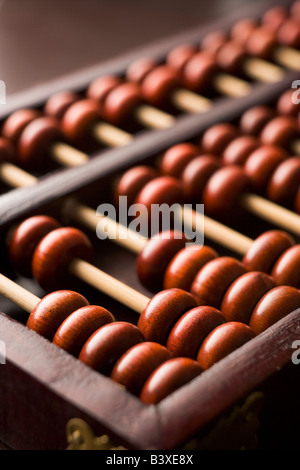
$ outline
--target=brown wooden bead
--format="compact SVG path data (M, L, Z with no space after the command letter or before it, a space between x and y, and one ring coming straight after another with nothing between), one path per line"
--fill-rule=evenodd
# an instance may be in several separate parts
M294 204L295 212L300 214L300 188L299 188L296 195Z
M239 134L239 129L230 123L220 123L210 127L203 135L201 140L201 144L204 151L208 153L220 156L231 141L236 138Z
M276 37L276 33L265 27L261 26L252 31L252 32L245 44L245 47L248 54L263 59L268 59L271 57L274 50L277 45Z
M92 334L86 342L80 352L78 359L90 367L105 375L110 375L111 372L117 360L130 348L134 345L143 342L144 338L140 330L132 324L125 322L114 322L101 327Z
M141 314L138 322L138 326L147 341L153 341L161 344L165 344L169 333L175 322L187 311L197 306L197 304L194 297L189 293L180 289L168 289L160 292L153 297Z
M293 96L295 92L295 89L290 89L286 90L279 98L277 102L276 107L278 114L282 116L297 116L297 115L300 111L300 101L299 103L295 103L293 99Z
M254 240L250 248L245 255L242 262L247 271L259 271L267 273L270 273L279 256L286 250L295 244L294 238L289 234L283 231L277 230L271 230L265 232Z
M201 49L203 49L209 52L214 55L218 53L222 46L226 44L229 39L228 34L223 31L214 31L209 33L202 39L201 44Z
M247 57L245 50L241 44L235 41L231 41L226 42L219 50L216 56L216 61L220 68L228 73L233 74L238 74L242 72L243 68L243 64Z
M177 72L177 76L181 76L183 69L190 58L197 53L197 46L190 44L185 44L178 46L173 49L167 54L166 63L173 68Z
M201 374L202 370L199 364L195 361L189 358L173 358L159 366L150 376L146 382L140 394L140 400L145 403L150 404L156 404L158 403L181 387L189 382Z
M257 137L250 135L243 135L239 136L232 140L224 150L222 157L223 163L227 165L238 165L243 166L250 154L256 150L259 147L260 143Z
M216 327L225 322L225 319L220 310L207 306L200 306L186 312L175 324L170 333L167 341L166 346L171 352L174 357L188 357L193 359L197 358L198 351L205 337Z
M70 314L76 310L89 305L88 301L81 294L71 291L63 290L61 291L53 292L44 297L37 305L31 313L27 321L26 326L51 341L57 330L61 324Z
M154 342L144 342L133 346L124 353L116 363L110 375L111 379L125 387L127 390L135 395L139 395L144 384L152 372L163 363L172 358L170 351L166 347Z
M103 109L103 117L113 124L118 125L124 122L127 118L131 116L133 112L141 102L142 98L140 88L137 84L129 82L122 83L113 89L106 97Z
M10 140L4 137L0 137L0 162L10 162L14 161L16 157L15 153L15 149L14 146Z
M293 19L294 18L289 18L281 24L277 32L276 36L277 40L281 45L293 48L300 48L300 29L299 20Z
M185 142L183 143L177 144L171 147L166 151L164 153L161 159L159 167L161 173L165 175L176 177L180 177L183 171L190 161L191 161L200 153L200 148L192 143Z
M25 108L16 111L9 115L9 116L5 121L2 127L2 135L8 139L15 144L17 143L23 131L27 126L30 123L41 116L41 112L35 109Z
M156 292L163 288L163 280L165 271L172 258L182 249L185 247L186 241L183 232L174 231L170 231L165 233L163 232L155 235L149 239L145 247L138 256L136 266L138 277L141 283L152 292Z
M50 153L51 145L64 139L59 124L57 120L49 116L44 116L31 121L23 131L19 139L18 152L18 159L23 165L38 166L42 166L44 161L50 160Z
M203 154L195 158L187 165L182 174L182 182L185 200L189 202L197 201L202 201L202 197L204 189L211 176L221 167L221 162L219 158L213 155L207 154Z
M63 116L69 107L80 99L80 95L72 91L63 91L54 94L48 99L44 107L44 111L46 115L54 117L56 119L61 120Z
M87 90L86 94L87 98L97 101L99 111L103 113L104 104L107 97L110 92L115 88L122 83L121 78L113 75L106 75L98 78L92 81Z
M272 30L276 31L281 24L288 18L289 14L288 9L285 7L280 5L268 9L263 15L262 18L262 23L265 27L266 26Z
M72 312L60 325L55 334L52 342L59 347L77 357L85 343L92 334L103 325L114 322L115 318L109 311L102 307L94 305L90 305L88 306L82 307Z
M159 177L147 183L141 190L138 194L135 200L135 204L142 204L147 210L150 217L151 213L151 206L156 205L167 204L169 207L176 203L180 204L184 201L183 190L181 181L176 178L169 176L159 176Z
M179 83L177 75L175 70L171 67L167 65L162 65L157 67L147 74L141 86L141 90L144 100L152 105L159 107L163 107L169 102L171 93L175 90Z
M50 291L55 289L61 285L66 285L71 281L72 277L67 269L74 258L79 258L89 262L93 256L93 249L91 243L84 233L77 229L69 227L62 227L51 232L42 239L35 250L32 261L32 273L35 278L46 291Z
M261 140L263 144L269 144L281 146L288 146L291 141L296 138L299 133L297 126L297 122L295 118L291 116L277 116L268 122L261 132Z
M300 245L298 244L293 246L288 249L279 257L274 266L271 273L275 281L280 285L287 285L296 287L300 290L300 268L299 270L300 262Z
M236 165L230 165L222 168L215 172L208 181L204 189L203 194L202 203L204 204L206 213L211 215L222 216L233 211L238 204L239 198L244 191L249 187L249 178L244 170L240 167Z
M244 112L240 120L240 128L243 133L247 134L258 135L269 121L275 116L275 111L272 107L265 105L258 105L251 108Z
M65 136L68 140L73 141L79 141L91 135L92 128L94 124L100 120L100 114L99 107L96 101L89 99L83 99L76 102L71 106L68 109L65 113L62 120L62 129Z
M269 275L258 271L252 271L239 277L230 285L223 298L220 309L223 315L227 321L236 321L248 324L250 317L255 306L262 296L277 285L273 278Z
M9 242L9 249L10 259L17 271L22 275L26 277L31 277L32 275L31 265L34 252L39 243L47 234L56 229L60 228L60 223L55 219L49 216L37 215L24 220L14 231Z
M158 66L158 63L156 59L147 57L143 57L136 60L129 65L126 71L126 80L140 84L141 84L149 72L150 72Z
M300 19L300 1L298 0L294 0L290 8L290 13L293 18Z
M265 294L255 307L250 319L249 325L256 334L260 334L268 328L292 312L300 307L300 291L294 287L288 286L278 286Z
M216 363L230 354L255 337L253 330L249 326L239 322L227 322L215 328L206 338L201 345L198 353L197 360L202 368L205 370L209 368Z
M114 202L118 208L119 204L119 197L127 197L127 206L129 207L134 203L136 198L138 194L148 182L158 177L159 175L158 171L153 168L149 166L144 165L140 165L132 168L126 171L120 178L114 190Z
M182 72L182 81L184 86L191 90L200 92L205 89L211 87L212 79L218 69L212 53L210 53L207 51L201 51L193 56L186 64Z
M298 156L287 159L280 164L275 170L271 176L269 180L266 192L267 198L276 203L280 205L288 206L292 205L296 196L298 188L300 187L300 160Z
M244 274L246 270L241 262L231 257L224 256L214 259L209 262L199 271L194 280L191 287L191 292L195 297L198 305L205 305L220 308L223 297L231 283L238 277Z
M254 189L258 192L262 192L266 190L265 189L273 173L280 164L288 158L288 153L281 147L274 145L270 144L266 144L261 146L257 149L248 157L244 167L245 172L248 176Z
M256 28L258 23L255 19L251 18L246 18L236 22L231 29L231 38L236 41L243 45L245 45L252 33Z
M207 246L190 245L182 249L172 258L165 271L163 285L164 289L177 288L189 291L195 277L198 272L205 264L218 256L217 252L213 249Z

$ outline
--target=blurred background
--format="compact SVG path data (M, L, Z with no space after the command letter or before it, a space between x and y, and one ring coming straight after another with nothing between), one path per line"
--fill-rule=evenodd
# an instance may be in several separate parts
M230 14L250 2L243 0L114 0L0 0L0 79L5 81L7 96L44 82L87 66L91 66L121 55L151 42L186 31L190 28L197 27Z

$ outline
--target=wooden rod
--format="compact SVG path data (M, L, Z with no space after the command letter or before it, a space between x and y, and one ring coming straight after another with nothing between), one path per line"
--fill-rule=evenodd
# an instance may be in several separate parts
M41 300L36 296L11 280L4 276L5 275L0 274L0 294L2 295L22 308L30 314L39 302Z
M96 267L80 259L74 259L71 263L69 267L70 272L78 278L120 302L138 313L142 312L149 302L149 298L102 271Z

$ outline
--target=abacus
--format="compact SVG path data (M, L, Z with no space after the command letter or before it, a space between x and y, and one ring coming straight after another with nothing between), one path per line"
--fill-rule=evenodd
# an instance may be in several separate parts
M1 310L0 321L0 344L5 346L5 364L1 365L0 389L5 405L0 407L0 439L14 449L61 449L78 444L79 448L88 448L78 423L91 427L95 437L106 435L111 441L111 447L138 450L236 449L260 447L295 447L299 386L295 346L300 340L300 98L296 100L300 63L300 3L296 0L245 12L207 30L193 31L112 62L63 79L10 101L1 114L0 220L3 261L0 277ZM97 212L98 205L109 203L119 216L120 197L149 209L155 204L175 205L170 232L142 233ZM191 244L182 226L194 229L197 221L204 225L204 244ZM97 234L100 219L106 222L103 239ZM204 214L197 212L197 204L203 204ZM13 420L15 416L21 417L16 430ZM261 426L257 425L260 407L262 416Z

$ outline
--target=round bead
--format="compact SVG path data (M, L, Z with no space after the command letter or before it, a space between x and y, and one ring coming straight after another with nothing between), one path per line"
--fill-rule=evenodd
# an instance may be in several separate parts
M178 80L176 72L173 68L167 65L162 65L157 67L147 74L141 86L142 95L146 102L158 107L162 107L170 101L170 96L175 89L178 85Z
M232 140L236 138L239 134L239 130L233 125L229 123L219 123L209 128L203 135L201 140L201 144L205 152L216 155L221 156L224 150Z
M41 114L38 110L25 108L26 109L21 109L16 111L11 114L5 121L2 128L2 135L8 139L15 144L17 143L23 131L27 126L30 123L41 116Z
M29 218L22 222L14 231L9 242L9 249L10 259L18 272L25 277L32 277L31 265L34 252L39 243L47 234L56 229L60 228L59 222L55 219L51 217L42 215L38 215Z
M242 260L243 264L248 271L262 271L260 272L270 273L279 256L286 250L295 244L295 241L293 237L287 233L279 230L273 230L262 233L258 238L256 238Z
M172 357L170 352L166 347L154 342L143 342L132 347L124 353L116 363L111 373L111 379L125 387L127 390L135 395L139 395L144 384L152 372L163 363Z
M72 91L63 91L54 94L48 99L44 107L44 111L46 115L54 117L56 119L61 120L67 110L72 104L76 102L80 99L80 95Z
M221 163L219 158L215 156L207 154L207 155L204 154L200 156L195 158L187 165L182 174L182 182L185 200L189 202L196 201L202 201L202 197L203 191L207 183L212 175L221 167Z
M55 333L61 324L70 314L76 310L89 305L88 301L80 294L72 291L63 290L61 291L53 292L44 297L35 307L28 318L26 326L37 333L51 341Z
M140 204L144 206L148 212L149 216L151 215L151 206L156 205L160 205L165 204L171 206L176 203L181 204L184 200L182 184L181 181L176 178L169 176L159 176L159 177L151 181L144 186L138 194L135 200L135 204Z
M115 88L123 82L119 77L112 75L106 75L98 78L91 82L87 90L86 97L97 102L99 111L103 111L104 104L107 97L110 92Z
M299 0L295 0L292 4L290 8L291 16L297 19L298 18L299 20L300 16L300 2Z
M202 368L205 370L211 367L211 366L230 354L255 337L253 330L248 326L243 323L237 322L227 322L217 327L206 337L201 346L198 353L197 360Z
M14 161L16 156L15 153L15 149L11 141L6 138L2 137L0 137L0 162L10 162Z
M161 159L159 167L162 174L171 176L176 177L180 177L184 169L190 161L191 161L198 155L200 151L199 147L191 143L181 143L173 146L168 149L163 155Z
M291 247L284 252L278 259L273 268L271 273L274 279L278 285L287 285L291 286L296 287L300 290L300 268L299 270L300 262L300 245L298 244Z
M207 335L216 327L225 322L225 318L219 310L208 306L200 306L186 312L175 324L170 333L167 341L166 346L171 352L174 357L188 357L194 359L196 359L200 346Z
M52 144L63 140L63 138L58 121L54 118L45 116L36 119L29 123L20 136L18 148L18 159L23 164L33 166L42 166L44 159L46 162L49 157L50 150Z
M236 22L233 26L231 30L231 38L236 41L243 45L245 45L252 33L257 27L257 22L255 19L251 18L246 18Z
M242 193L249 187L249 179L243 168L236 165L232 165L230 166L225 166L214 173L208 181L204 189L203 194L202 203L204 204L206 213L211 215L222 216L233 211L236 206Z
M172 258L165 271L163 285L164 289L179 288L188 291L190 290L193 280L200 269L207 263L218 256L217 252L210 247L204 246L191 245L182 249Z
M192 57L197 53L197 47L191 44L185 44L176 47L169 52L166 60L167 64L175 70L178 76L180 76L188 60Z
M197 306L195 299L191 294L180 289L168 289L160 292L153 297L141 314L138 322L138 326L147 341L153 341L161 344L165 344L169 333L174 324L178 319L182 315L189 310Z
M85 343L92 334L103 325L114 322L115 320L114 316L106 309L95 305L89 305L78 309L71 313L60 325L55 334L52 342L57 346L75 356L78 356Z
M71 106L68 109L65 113L62 120L62 129L65 136L68 140L73 141L79 141L90 135L94 124L100 120L100 113L98 103L90 99L83 99L76 102Z
M288 158L288 153L281 147L270 144L268 145L266 144L261 146L253 152L251 154L248 158L244 166L244 171L248 176L254 189L258 192L262 192L266 190L265 189L273 173L278 166L279 165Z
M271 57L274 50L277 45L276 36L274 32L267 28L262 26L254 29L245 44L245 46L247 53L253 56L258 57L262 59L268 59Z
M191 292L195 297L198 305L202 305L211 306L219 309L223 298L228 288L236 278L244 274L246 271L242 263L234 258L224 256L215 259L207 263L198 273L194 280L191 288Z
M47 291L53 290L62 284L66 285L71 281L72 277L68 269L71 261L77 258L87 261L91 261L93 254L93 249L91 243L84 233L77 229L69 227L62 227L51 232L42 239L35 250L32 261L32 272L34 277L39 283L41 287Z
M275 145L284 146L288 145L291 141L297 137L298 133L297 123L295 118L291 116L277 116L268 122L261 132L261 140L263 144L271 144Z
M281 24L288 18L289 13L287 8L283 6L277 6L270 8L263 14L262 19L262 24L275 31L276 31Z
M218 52L222 47L222 46L226 44L228 40L228 36L225 32L221 31L214 31L209 33L202 39L201 44L201 48L209 52L214 55L218 53Z
M182 72L182 81L184 86L191 90L196 91L200 91L207 88L211 86L211 84L213 77L217 71L218 68L214 59L213 54L203 51L194 55L186 64Z
M287 159L280 164L275 170L271 176L268 183L266 194L267 194L267 198L276 203L281 205L290 206L293 202L296 196L298 188L300 187L300 160L298 156Z
M281 45L293 48L300 48L300 28L299 21L293 18L289 18L281 24L277 32L277 40Z
M185 247L186 241L183 233L176 231L170 231L165 233L163 232L157 234L150 238L142 251L137 258L136 266L138 277L143 286L147 288L152 292L156 292L163 287L163 280L165 271L169 263L176 253Z
M143 342L144 338L140 330L132 324L125 322L112 322L112 323L102 326L91 335L82 348L79 355L79 360L86 364L88 366L105 375L110 375L111 372L117 360L130 348L136 344Z
M158 66L158 62L153 58L145 57L143 57L136 60L129 65L126 71L126 80L140 84L141 84L149 72L156 68Z
M159 366L150 376L146 382L140 394L140 400L145 403L150 404L156 404L163 400L166 397L201 374L202 370L199 364L195 361L189 358L173 358Z
M237 74L241 72L243 68L243 64L247 57L247 55L242 45L235 41L229 41L221 47L218 52L216 56L216 61L220 68L228 73L233 74Z
M250 319L249 325L256 334L260 334L268 328L292 312L300 307L300 291L294 287L288 286L278 286L265 294L255 307Z
M126 171L120 178L115 188L114 193L114 203L119 207L119 197L127 197L127 206L129 207L134 203L136 198L138 194L147 183L159 176L159 173L153 168L149 166L144 165L140 165L132 168Z
M300 100L297 104L293 98L293 96L295 93L295 89L288 89L280 96L277 102L276 108L279 115L284 116L295 116L299 113L300 109Z
M136 83L126 82L128 83L123 83L113 89L106 97L103 109L103 117L115 125L119 125L125 121L133 112L141 102L142 98L141 96L140 87Z
M251 315L254 308L257 303L265 293L275 287L276 287L276 283L270 275L256 271L252 271L237 278L230 286L224 295L220 309L221 309L223 315L227 321L236 321L248 324Z
M256 150L259 147L260 143L257 137L250 135L243 135L239 136L232 140L224 150L222 157L223 163L227 165L238 165L243 166L250 154Z
M240 120L240 128L243 133L247 134L258 135L269 121L275 116L275 112L273 108L265 105L258 105L251 108L244 112Z

